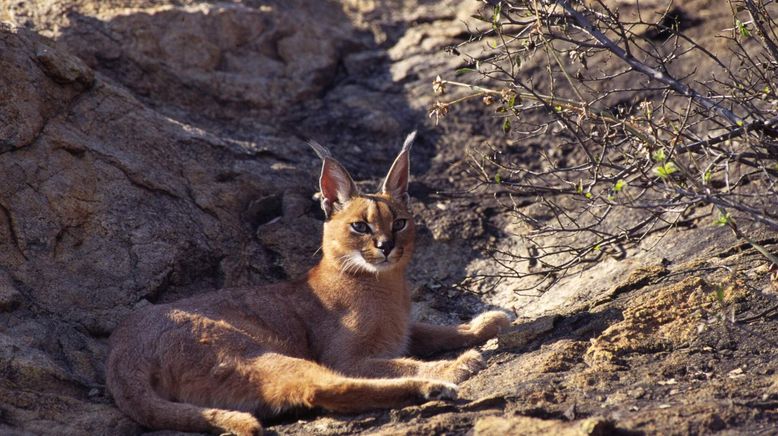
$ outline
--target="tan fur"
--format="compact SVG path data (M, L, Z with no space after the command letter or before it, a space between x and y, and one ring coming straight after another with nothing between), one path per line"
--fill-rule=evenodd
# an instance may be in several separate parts
M323 259L301 279L261 287L226 289L168 304L144 308L131 315L113 332L107 367L107 384L119 408L138 422L150 428L195 431L232 432L239 435L261 434L262 428L257 418L269 417L291 408L318 407L342 413L394 407L434 398L455 398L457 384L481 369L485 362L474 349L451 361L425 362L402 356L410 351L418 356L473 345L495 336L509 321L503 312L489 312L461 326L437 326L410 321L410 293L404 275L413 250L415 228L406 205L410 136L378 195L360 195L345 170L320 146L313 144L324 161L321 184L323 208L329 217L324 226ZM369 224L372 232L360 235L351 225L359 221ZM395 243L387 258L378 247L379 241ZM407 219L406 227L398 231L391 228L397 219Z

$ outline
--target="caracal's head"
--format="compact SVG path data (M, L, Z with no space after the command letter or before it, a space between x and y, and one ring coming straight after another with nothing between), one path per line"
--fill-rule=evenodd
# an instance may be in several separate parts
M380 192L373 194L361 194L347 171L325 148L312 141L308 142L323 161L320 183L321 205L326 217L323 234L323 261L335 264L344 273L357 275L364 274L377 274L390 271L402 271L408 263L412 254L415 232L415 228L409 208L408 184L409 180L409 152L415 136L414 131L406 139L400 152L383 181Z

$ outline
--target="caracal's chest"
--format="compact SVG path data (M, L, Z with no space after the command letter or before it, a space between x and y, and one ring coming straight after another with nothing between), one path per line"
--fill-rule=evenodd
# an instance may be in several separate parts
M349 348L360 355L367 357L380 357L385 358L401 356L405 353L408 341L410 321L410 299L399 296L388 298L379 295L369 299L355 299L340 320L342 338L349 343Z

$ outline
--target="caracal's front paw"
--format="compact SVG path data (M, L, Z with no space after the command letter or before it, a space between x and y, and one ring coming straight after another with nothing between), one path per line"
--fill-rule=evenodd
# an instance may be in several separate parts
M427 369L420 374L421 377L427 377L439 380L443 380L454 383L459 383L468 379L486 367L485 361L479 352L475 350L469 350L454 360L439 361L427 363Z
M469 350L461 355L455 360L451 362L451 366L449 370L450 375L446 378L456 383L459 383L468 379L477 373L486 368L486 363L481 354L475 350Z
M231 434L237 436L260 436L264 434L262 426L256 418L251 413L233 411L224 412L220 417L222 422L220 424L224 425L228 431L226 434Z
M457 399L458 392L458 388L455 384L441 381L427 381L422 384L420 388L420 395L426 400L453 400Z
M501 311L490 311L482 314L473 319L467 326L480 343L497 336L501 332L509 327L510 323L510 319L506 313Z

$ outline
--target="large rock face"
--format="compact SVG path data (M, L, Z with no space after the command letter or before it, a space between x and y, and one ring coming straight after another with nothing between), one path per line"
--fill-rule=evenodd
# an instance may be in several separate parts
M487 374L462 390L473 399L504 392L501 398L456 405L436 404L353 418L328 418L276 426L283 433L382 431L393 432L470 431L481 414L518 411L561 419L567 405L558 402L537 413L523 401L551 401L543 389L552 372L571 370L569 396L581 404L594 401L576 385L581 376L587 340L618 320L611 307L589 318L574 314L595 300L622 292L611 285L640 264L668 258L672 263L731 242L725 231L689 233L667 252L628 262L607 262L594 271L610 281L591 276L564 283L541 298L527 299L504 287L482 299L440 285L455 283L469 272L492 273L497 268L473 248L494 240L494 206L466 196L440 194L468 189L462 157L470 144L490 138L481 126L496 123L476 104L463 106L463 115L452 114L436 133L426 119L425 109L434 99L430 85L435 75L455 70L460 60L441 51L464 38L462 25L478 2L397 0L382 2L239 1L223 2L128 0L0 2L0 434L136 434L143 430L116 409L103 385L108 334L130 310L226 286L264 283L299 274L316 261L322 216L313 197L320 164L301 139L309 135L327 144L367 190L375 186L390 164L404 135L414 127L422 130L412 156L414 211L420 223L418 251L410 279L417 288L417 315L439 321L454 321L481 311L486 303L535 315L557 312L568 315L561 341L545 349L551 339L537 339L528 357L502 353ZM519 421L482 421L477 431L522 425ZM504 249L518 249L516 240L504 239ZM537 428L574 427L554 421ZM597 405L588 404L587 415L597 414Z
M272 113L283 113L291 105L316 96L334 79L345 45L356 43L348 21L339 9L325 2L264 2L203 4L196 2L153 2L149 1L97 2L87 0L67 2L33 2L15 7L12 12L16 21L40 28L42 33L55 38L92 67L98 67L138 95L147 96L158 102L170 103L211 116L224 118L239 111L262 110Z

